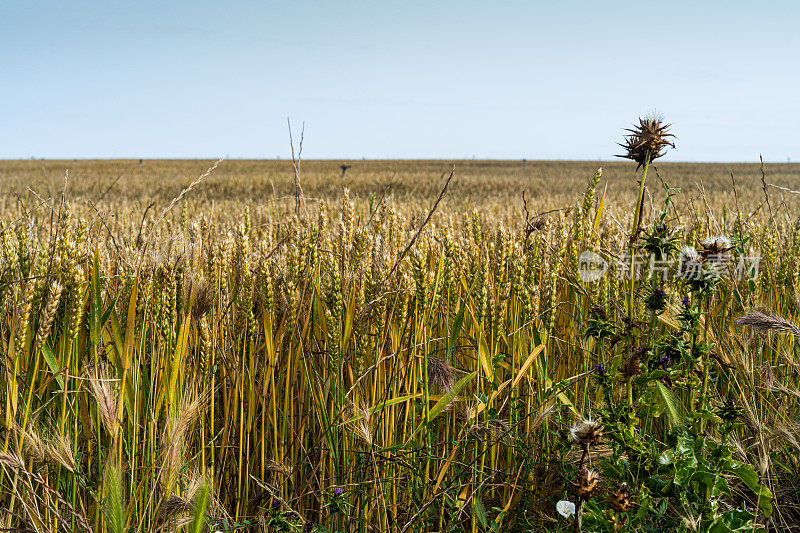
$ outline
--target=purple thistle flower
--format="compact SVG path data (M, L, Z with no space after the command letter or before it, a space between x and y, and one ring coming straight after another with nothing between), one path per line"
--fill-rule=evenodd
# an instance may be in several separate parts
M670 365L671 364L671 360L669 356L668 355L664 355L659 359L658 364L662 365L662 368L666 370Z
M683 297L681 304L686 308L689 308L690 304L690 301L688 295Z
M607 371L605 366L601 363L598 363L594 368L595 373L602 377L603 376L605 376Z
M314 527L314 523L310 521L306 521L305 525L304 526L304 531L305 533L309 533L313 531L315 526Z
M274 510L276 510L280 508L281 506L281 502L277 499L273 498L271 502L271 508Z
M334 496L340 496L344 494L344 488L342 487L337 487L339 486L335 487L334 486L333 492Z

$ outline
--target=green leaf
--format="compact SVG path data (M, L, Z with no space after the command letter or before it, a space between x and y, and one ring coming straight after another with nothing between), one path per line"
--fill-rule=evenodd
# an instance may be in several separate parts
M456 315L454 322L451 327L450 336L449 336L445 360L449 362L452 351L462 327L466 306L463 300Z
M64 381L63 377L60 373L62 369L58 364L50 347L45 343L42 347L42 351L45 360L48 366L55 376L55 378L60 386L62 391L66 390L65 389Z
M487 525L487 521L485 508L480 498L475 496L473 503L473 512L477 520L484 529Z
M758 507L767 519L771 515L773 510L772 505L773 495L771 491L760 483L759 478L752 465L747 464L732 460L727 470L735 475L755 494L758 499Z
M413 438L416 434L420 432L425 424L429 423L439 415L453 400L468 383L476 376L478 371L473 371L460 379L434 406L429 412L426 420L417 427L409 439Z

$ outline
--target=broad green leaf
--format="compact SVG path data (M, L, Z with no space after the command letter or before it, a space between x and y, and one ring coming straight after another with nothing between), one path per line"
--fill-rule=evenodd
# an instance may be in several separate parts
M773 499L773 494L769 489L760 483L759 478L752 465L747 464L732 460L728 470L735 475L755 494L758 499L758 505L764 516L768 518L772 513L773 509L771 503Z

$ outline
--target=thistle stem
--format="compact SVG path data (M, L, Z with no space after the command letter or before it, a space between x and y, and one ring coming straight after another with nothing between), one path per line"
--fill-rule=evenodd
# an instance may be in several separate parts
M640 187L636 207L634 222L630 242L630 248L629 291L627 305L627 310L629 318L633 319L635 276L634 270L635 264L635 243L641 222L642 209L647 173L649 167L651 155L648 150L644 161L642 177L640 181Z

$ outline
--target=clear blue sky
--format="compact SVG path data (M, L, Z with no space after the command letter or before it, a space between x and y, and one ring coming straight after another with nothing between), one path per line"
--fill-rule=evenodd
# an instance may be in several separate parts
M674 124L678 147L665 160L735 161L800 159L800 2L681 1L653 2L327 1L323 2L151 1L0 1L0 157L288 157L287 117L306 126L305 158L537 158L607 159L620 152L615 143L637 115L656 109Z

